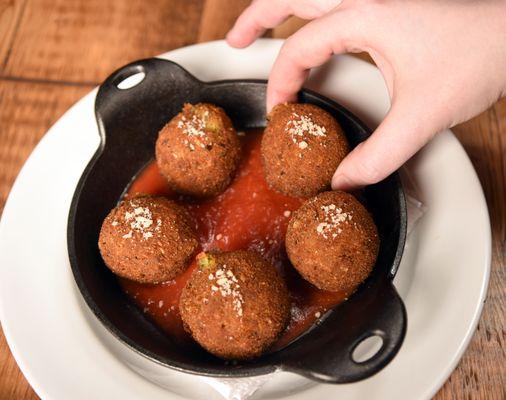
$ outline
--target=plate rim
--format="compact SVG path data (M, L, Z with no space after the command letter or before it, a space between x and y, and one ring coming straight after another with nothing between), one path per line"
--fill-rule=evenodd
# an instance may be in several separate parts
M479 187L481 196L481 200L485 206L488 227L486 241L488 243L486 256L482 264L484 275L480 289L480 301L474 308L474 312L472 318L472 323L468 326L464 337L460 342L459 347L449 365L446 369L447 373L442 375L437 383L431 384L432 388L428 388L426 395L432 395L437 392L457 365L472 339L480 318L486 298L490 276L491 256L491 234L490 217L486 206L485 197L475 170L463 148L454 136L450 134L452 140L460 147L460 151L464 152L465 157L473 172L473 177ZM15 344L15 338L10 336L9 323L5 323L2 295L0 293L0 318L7 342L15 359L23 373L36 392L39 394L47 393L43 389L43 385L38 384L37 379L32 375L28 364ZM47 143L53 135L46 134L37 145L23 166L16 179L13 185L9 196L6 202L0 223L0 237L3 237L5 229L4 217L10 209L10 199L12 194L18 190L19 183L26 173L27 165L31 166L30 160L33 160L35 154L39 154L47 147ZM48 131L50 133L55 130L60 123L71 111L78 107L89 97L95 95L96 88L94 88L70 108L64 115L60 117ZM204 46L211 46L222 43L224 41L215 41L201 44L196 44L171 51L161 56L163 58L170 58L178 52L183 50L187 51ZM265 39L260 41L282 42L281 40ZM355 59L356 62L365 63L364 61Z

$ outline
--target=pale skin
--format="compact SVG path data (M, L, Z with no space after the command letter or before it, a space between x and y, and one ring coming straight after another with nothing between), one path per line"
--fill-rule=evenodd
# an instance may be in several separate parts
M275 27L292 15L311 21L285 41L270 73L267 94L267 111L279 103L296 100L296 96L312 68L322 65L335 54L364 51L370 54L383 75L391 100L391 110L369 139L353 150L339 166L332 180L333 189L350 190L380 181L397 169L439 132L471 118L489 107L506 94L506 0L255 0L241 15L226 38L231 46L240 48L248 46L268 29Z

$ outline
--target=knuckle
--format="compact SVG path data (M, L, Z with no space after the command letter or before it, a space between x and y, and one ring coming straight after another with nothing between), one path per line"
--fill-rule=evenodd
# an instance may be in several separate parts
M284 43L283 48L282 50L287 51L291 50L294 46L297 41L297 32L287 38Z
M296 47L297 39L295 35L292 35L285 40L280 50L280 55L286 58L287 58L291 59L293 54L294 48Z

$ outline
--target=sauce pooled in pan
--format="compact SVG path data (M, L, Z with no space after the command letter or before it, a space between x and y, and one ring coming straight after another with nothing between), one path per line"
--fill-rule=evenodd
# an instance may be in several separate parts
M300 277L287 258L284 246L284 239L290 216L302 203L303 199L285 196L270 189L264 179L261 161L260 149L262 129L249 130L242 138L243 157L234 180L224 193L214 198L204 200L186 199L172 192L159 172L155 161L149 164L134 180L128 190L126 197L132 197L140 194L159 195L175 200L187 208L197 224L197 233L202 251L215 250L229 251L243 249L255 250L274 265L285 279L292 300L291 319L287 328L273 346L272 350L283 348L312 326L326 311L345 300L352 292L329 292L318 289ZM186 270L174 280L158 284L143 284L119 278L121 285L125 291L155 324L178 343L183 344L192 342L190 335L184 330L178 309L179 298L182 290L197 265L194 261Z

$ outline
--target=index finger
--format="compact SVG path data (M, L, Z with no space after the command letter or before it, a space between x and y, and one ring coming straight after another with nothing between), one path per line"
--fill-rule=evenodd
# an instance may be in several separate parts
M358 24L351 23L349 18L345 18L345 14L340 11L336 11L306 25L286 40L271 70L267 91L267 110L270 111L276 104L295 100L297 93L303 85L311 68L318 67L330 59L333 54L343 53L350 48L357 49L362 47L358 33Z
M255 0L242 12L233 27L227 35L227 41L231 46L242 48L249 45L269 28L273 28L277 26L292 15L305 19L311 20L320 17L340 4L342 0Z

